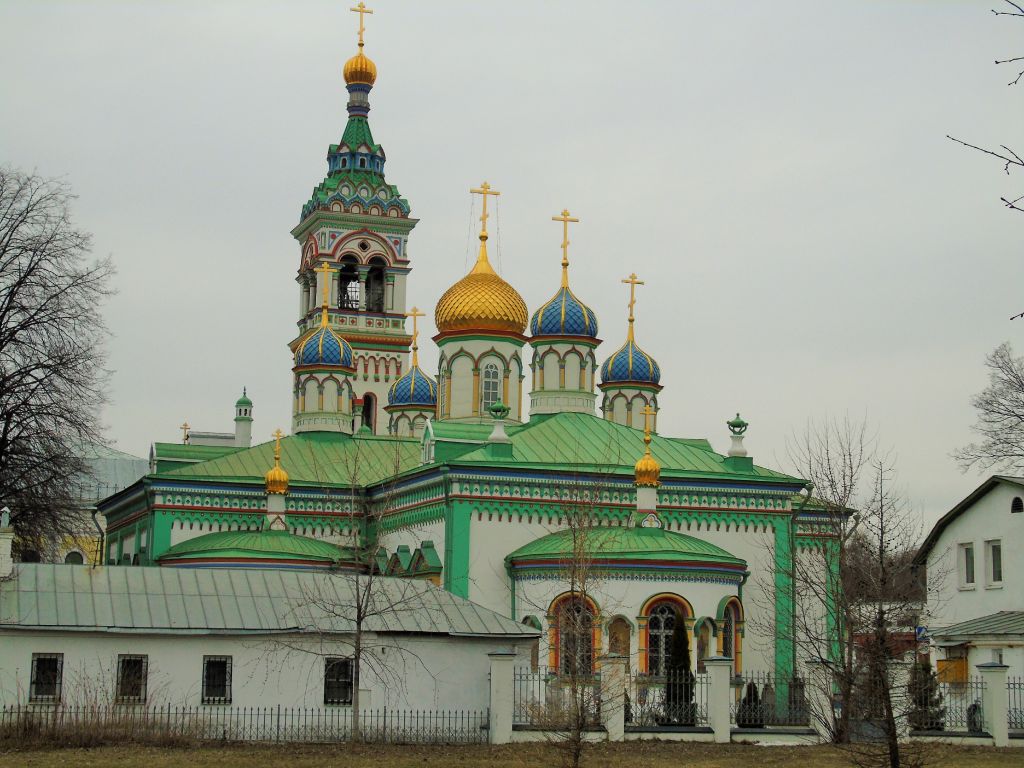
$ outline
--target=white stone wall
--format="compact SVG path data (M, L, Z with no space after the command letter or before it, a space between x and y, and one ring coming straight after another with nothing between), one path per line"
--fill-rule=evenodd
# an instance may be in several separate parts
M298 637L195 635L146 635L81 632L0 631L0 705L27 704L32 653L64 653L63 699L69 706L113 702L117 654L143 654L149 656L148 705L201 706L203 655L232 656L232 707L323 707L323 655L350 655L350 644L343 638L317 638L315 642ZM362 664L363 687L371 690L369 707L483 709L488 706L488 652L504 651L515 645L506 640L439 636L407 636L400 638L369 638L376 662ZM518 641L519 651L528 655L528 641ZM295 644L315 652L306 652L288 647ZM382 665L388 672L382 675L373 670Z
M480 411L483 390L484 370L489 363L497 366L499 375L498 397L510 408L508 420L521 421L521 408L523 388L522 371L518 356L522 355L522 345L499 337L485 339L454 338L442 340L439 344L440 360L439 383L450 378L450 397L446 404L447 414L444 418L457 419L480 418L490 420L490 416ZM478 370L479 379L478 390L474 385L474 367ZM507 398L504 391L506 378L508 383Z

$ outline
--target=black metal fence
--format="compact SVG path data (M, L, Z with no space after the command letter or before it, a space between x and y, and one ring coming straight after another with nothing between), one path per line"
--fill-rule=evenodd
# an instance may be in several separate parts
M1008 705L1008 728L1012 731L1024 731L1024 677L1009 677L1007 683Z
M561 729L578 723L591 729L600 726L600 678L598 674L583 676L561 675L546 667L517 667L513 674L513 725L550 729Z
M254 742L343 742L353 739L351 707L306 708L200 706L188 707L160 706L29 706L0 707L0 736L62 741L70 734L87 732L125 741L155 740L160 738ZM358 717L363 741L396 744L440 744L487 743L488 712L475 710L410 710L382 708L362 711Z
M912 731L933 731L979 733L984 731L983 697L985 684L981 678L969 678L961 682L938 682L934 684L933 701L925 708L918 706L911 711L910 722Z
M798 676L775 676L771 673L760 671L745 671L733 679L733 693L730 707L731 721L737 728L809 727L810 721L805 682Z
M695 674L675 671L663 676L636 674L630 678L627 688L625 720L627 727L648 729L653 728L704 727L708 726L708 706L710 679L706 673Z

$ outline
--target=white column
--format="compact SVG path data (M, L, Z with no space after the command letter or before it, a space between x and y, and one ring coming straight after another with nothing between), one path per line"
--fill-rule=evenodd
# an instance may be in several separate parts
M300 301L299 305L300 313L300 317L305 317L308 310L308 287L304 279L298 282L300 295L299 297Z
M617 654L607 654L598 658L601 673L600 678L601 720L606 732L608 741L615 742L624 741L625 730L625 692L628 658Z
M910 725L909 718L909 687L911 671L913 664L910 658L902 657L890 660L889 665L889 683L890 687L889 696L895 720L897 739L902 742L909 738Z
M394 307L394 296L395 284L393 275L385 274L385 302L384 309L387 311L393 311Z
M14 532L9 523L9 512L4 511L1 519L4 527L0 527L0 578L6 578L13 572L14 566L12 551Z
M324 287L324 272L316 272L315 292L313 306L315 308L321 305Z
M329 302L332 307L338 307L340 304L340 275L338 274L332 273L330 279L330 295Z
M367 288L366 284L368 271L366 268L360 268L358 272L359 288L359 311L365 311L367 307Z
M733 660L726 657L714 656L703 660L708 673L710 685L708 695L708 722L714 733L714 742L719 743L729 743L731 735L730 707L731 680L733 668Z
M490 666L489 715L489 740L491 744L505 744L511 742L513 719L514 667L515 653L510 651L489 653Z
M811 659L804 662L805 693L809 715L810 724L817 734L820 741L826 743L831 742L834 723L833 698L833 676L832 663L824 659Z
M976 665L985 686L983 693L982 707L986 731L991 735L994 747L1005 747L1009 745L1008 728L1008 683L1007 676L1009 666L993 662Z

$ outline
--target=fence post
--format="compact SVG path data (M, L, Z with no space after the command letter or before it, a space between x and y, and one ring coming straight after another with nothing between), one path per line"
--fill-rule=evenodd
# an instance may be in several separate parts
M597 660L600 670L600 717L609 741L619 742L625 739L625 692L628 658L618 654L601 655Z
M514 662L516 655L513 651L487 653L490 661L489 690L489 743L494 744L505 744L511 741L513 717L514 677Z
M991 662L976 665L984 684L984 689L982 693L982 707L986 731L992 736L994 747L1005 747L1009 745L1008 728L1008 682L1007 678L1008 666L995 662Z
M832 666L832 662L823 658L815 658L804 661L805 675L805 688L810 726L814 729L819 741L825 743L831 742L835 714L833 700L834 684Z
M730 709L730 686L733 668L733 659L720 656L714 656L703 660L709 677L708 706L708 723L714 733L714 739L716 743L729 743L731 736Z

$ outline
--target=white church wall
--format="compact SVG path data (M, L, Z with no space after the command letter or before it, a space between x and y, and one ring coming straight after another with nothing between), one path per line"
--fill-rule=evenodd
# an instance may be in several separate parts
M322 707L325 655L349 656L352 648L343 638L290 636L122 635L108 633L0 631L0 705L28 704L32 653L63 653L62 702L72 705L113 703L117 654L148 655L148 705L201 706L203 655L232 657L231 707ZM528 660L529 641L441 636L376 637L370 636L374 662L362 665L363 687L370 691L369 707L480 709L488 707L488 653L516 648ZM388 671L382 675L375 670L382 667ZM308 653L295 647L316 650ZM204 705L214 709L221 705Z

